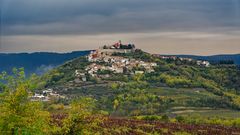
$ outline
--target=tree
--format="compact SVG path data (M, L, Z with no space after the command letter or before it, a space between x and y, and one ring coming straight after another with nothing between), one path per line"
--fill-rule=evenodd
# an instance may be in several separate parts
M119 102L116 98L113 103L113 108L116 110L119 105Z
M117 83L112 83L111 85L111 89L115 90L119 89L119 84Z
M49 124L50 116L48 112L42 110L42 104L39 102L31 102L29 96L30 98L31 89L33 85L31 85L30 81L25 78L24 68L16 69L15 67L13 70L13 75L8 75L4 72L5 73L0 74L0 82L4 82L3 92L0 95L0 129L1 133L8 134L14 134L28 132L26 133L41 134L45 134L49 132L49 128L50 128Z
M166 114L162 116L161 119L161 120L165 122L169 122L169 118Z
M68 116L63 122L63 126L60 134L70 135L75 134L73 135L90 134L94 134L101 131L100 126L99 128L99 123L102 122L102 117L99 117L101 116L96 114L99 114L95 111L95 100L91 98L86 97L82 97L81 99L75 100L71 103L70 108L68 111Z
M183 123L181 122L184 122L184 117L182 116L176 116L175 120L176 118L177 122Z
M133 76L133 80L137 82L140 82L143 77L143 74L136 74Z

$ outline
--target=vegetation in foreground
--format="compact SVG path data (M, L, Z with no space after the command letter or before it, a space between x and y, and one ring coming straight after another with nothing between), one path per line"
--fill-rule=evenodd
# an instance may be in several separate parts
M42 135L49 134L56 135L63 134L61 135L84 134L210 134L240 134L240 119L203 118L201 117L187 117L179 116L172 118L166 115L158 116L154 115L150 116L137 116L130 118L119 118L109 117L107 112L98 109L98 105L95 99L88 97L84 97L73 100L68 106L58 104L54 101L46 103L36 101L34 102L30 101L32 90L37 86L32 83L31 79L25 79L23 69L14 69L14 74L10 76L4 73L0 76L3 83L1 86L2 92L0 96L0 133L5 135L12 134L23 134ZM113 108L117 109L119 103L114 103ZM50 110L49 106L54 106ZM139 95L143 94L140 90ZM154 97L148 96L154 99Z

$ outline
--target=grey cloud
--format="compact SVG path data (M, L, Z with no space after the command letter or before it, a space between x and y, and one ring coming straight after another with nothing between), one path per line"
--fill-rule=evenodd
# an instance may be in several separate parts
M123 0L119 1L107 0L20 0L4 0L1 4L1 24L1 31L2 35L18 35L41 34L45 35L72 34L79 34L86 35L91 34L118 33L144 32L151 31L174 31L178 30L184 31L208 29L212 29L220 27L229 27L239 29L240 25L239 16L239 4L238 0L180 0L130 0Z
M92 35L88 36L84 35L59 35L49 36L43 35L11 36L3 36L3 44L5 45L0 52L23 52L48 51L69 52L75 50L85 50L96 49L101 45L114 43L120 39L122 39L124 43L133 43L139 48L151 53L168 54L187 54L208 55L228 53L239 53L240 49L239 45L240 41L239 30L232 33L227 33L216 32L212 33L204 32L159 32L155 33L151 32L147 33L140 33L118 34L110 34Z

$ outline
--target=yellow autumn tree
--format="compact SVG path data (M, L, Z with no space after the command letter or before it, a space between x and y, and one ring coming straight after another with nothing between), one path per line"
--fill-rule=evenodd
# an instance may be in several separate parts
M102 129L99 125L103 120L104 118L96 111L95 106L95 101L97 101L93 99L88 97L82 97L79 99L73 100L68 111L67 112L68 117L67 118L63 120L63 126L60 132L58 132L58 134L73 135L84 135L101 134L99 133L103 130Z
M2 84L2 91L0 94L0 134L6 134L4 135L13 134L38 134L36 135L47 134L50 130L49 122L50 120L50 116L48 112L42 110L42 104L39 102L31 102L30 99L31 93L31 89L33 85L31 85L30 81L25 78L24 70L23 68L17 69L15 68L12 75L8 75L7 73L3 72L0 76L0 81Z

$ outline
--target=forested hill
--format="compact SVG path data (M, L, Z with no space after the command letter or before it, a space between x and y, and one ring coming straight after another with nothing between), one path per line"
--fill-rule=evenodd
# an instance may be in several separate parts
M225 54L227 55L219 55L205 56L189 55L175 55L179 57L190 58L196 59L209 61L214 63L218 63L222 61L228 61L230 60L234 62L234 64L239 65L240 65L240 54L231 54L233 55L229 54Z
M104 110L113 115L117 116L154 115L164 113L174 113L183 110L175 110L180 108L178 107L191 108L196 107L202 109L203 106L213 110L217 108L236 110L240 111L240 70L234 65L214 65L206 66L198 65L195 60L165 59L144 52L140 50L136 50L135 52L127 53L115 53L111 55L108 55L100 53L91 61L85 57L80 57L67 62L43 75L38 81L39 87L43 89L50 88L71 99L84 96L89 96L95 98L99 104L99 110ZM64 105L69 102L64 100Z
M77 57L83 56L89 54L90 51L74 51L76 52L66 53L54 53L46 52L26 53L13 53L8 54L0 53L0 72L5 71L9 72L12 68L16 67L17 68L24 67L27 74L35 73L38 74L42 74L51 69L59 65L64 63L66 61L73 59Z

